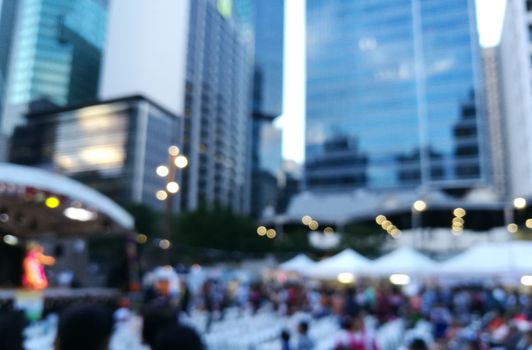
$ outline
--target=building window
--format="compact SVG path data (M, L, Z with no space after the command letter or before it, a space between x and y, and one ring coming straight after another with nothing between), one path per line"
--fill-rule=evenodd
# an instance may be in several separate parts
M526 0L526 7L528 12L532 11L532 0Z

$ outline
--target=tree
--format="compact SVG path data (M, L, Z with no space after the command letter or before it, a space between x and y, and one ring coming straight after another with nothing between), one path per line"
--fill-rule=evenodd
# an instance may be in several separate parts
M235 214L226 208L218 207L210 209L202 207L193 212L183 213L178 216L173 229L172 240L178 245L187 245L198 248L204 248L215 249L225 251L237 251L245 253L262 253L271 251L273 244L273 240L258 236L256 232L257 227L255 221L249 217Z

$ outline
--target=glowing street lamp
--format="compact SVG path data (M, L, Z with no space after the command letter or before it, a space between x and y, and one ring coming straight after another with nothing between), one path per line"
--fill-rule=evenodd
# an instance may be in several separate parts
M513 204L515 209L523 209L527 206L527 202L525 198L521 197L518 197L513 200Z
M168 159L167 164L160 165L155 169L155 173L165 181L164 188L156 192L155 195L158 200L165 202L165 219L166 223L165 228L165 235L166 237L159 242L159 247L167 252L170 247L170 241L169 241L171 233L172 217L172 201L173 195L177 194L180 190L180 184L175 180L179 170L184 169L188 164L188 160L185 156L181 154L181 151L177 145L171 145L168 149ZM165 253L166 257L169 253Z
M176 157L174 162L176 166L180 169L181 169L185 168L188 164L188 160L185 156L181 155L180 155Z
M156 174L161 177L165 177L168 176L169 172L169 171L168 167L164 165L161 165L156 168Z
M169 193L174 194L178 192L180 188L179 184L177 182L173 181L172 181L168 183L167 182L166 189Z
M427 204L425 201L421 200L416 200L413 204L413 209L418 212L422 212L426 210L427 208Z

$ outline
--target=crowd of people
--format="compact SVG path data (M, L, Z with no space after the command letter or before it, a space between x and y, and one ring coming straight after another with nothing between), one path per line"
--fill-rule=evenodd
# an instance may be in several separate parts
M136 313L142 318L141 339L152 350L198 350L207 348L205 337L217 322L224 322L224 316L228 308L254 314L266 307L283 318L298 313L306 315L294 329L284 328L278 336L278 350L315 350L320 339L314 339L311 332L314 320L333 318L338 326L338 333L329 335L334 339L334 350L385 350L389 349L420 350L428 349L473 350L503 349L510 350L532 350L532 296L523 291L496 286L487 287L468 285L449 287L427 284L417 288L401 288L384 282L360 281L355 285L316 284L303 281L282 282L277 281L246 283L233 280L207 279L196 284L183 277L176 281L171 278L159 278L144 285L142 297L136 300L120 298L113 308L96 303L74 304L56 311L60 314L54 347L60 350L92 350L107 349L115 325L128 319ZM23 329L28 325L21 311L5 310L0 315L0 349L11 350L23 349ZM202 312L207 316L205 326L199 329L186 323L186 319L194 312ZM399 334L396 344L391 341L392 336L382 331L394 324Z
M281 315L290 315L300 311L308 314L310 319L318 319L322 317L336 317L340 331L335 336L336 349L377 350L385 340L377 339L377 332L382 326L395 322L401 322L402 346L406 349L460 349L482 350L489 349L532 350L532 297L526 292L497 285L487 287L478 285L465 285L446 287L433 284L426 284L414 290L410 288L403 291L400 287L381 282L363 281L356 286L327 285L323 286L309 285L302 282L280 283L274 280L267 283L236 284L207 279L196 294L187 289L181 309L188 313L191 307L205 310L209 316L204 331L209 332L212 323L223 319L227 307L248 308L255 312L265 305L269 305L273 310ZM294 333L286 329L279 335L280 348L284 350L298 350L313 349L313 340L307 335L311 323L302 320Z

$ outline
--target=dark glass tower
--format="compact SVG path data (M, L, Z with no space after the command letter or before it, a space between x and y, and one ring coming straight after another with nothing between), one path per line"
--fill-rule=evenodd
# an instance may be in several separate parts
M98 0L20 0L13 33L11 53L3 120L0 126L6 134L10 134L14 127L24 121L23 116L29 103L36 100L45 98L60 106L94 100L97 92L102 48L105 40L107 19L106 1Z
M252 183L251 194L251 211L254 216L260 216L267 207L274 209L277 205L278 189L278 178L282 171L282 131L273 124L274 120L282 113L283 103L284 4L284 0L260 0L256 1L244 0L235 0L235 14L245 31L254 37L254 52L253 109L251 160Z
M354 1L332 0L307 0L307 42L306 155L305 182L309 190L341 190L361 188L372 189L430 187L461 190L488 183L488 174L481 90L481 65L473 0L360 0Z

